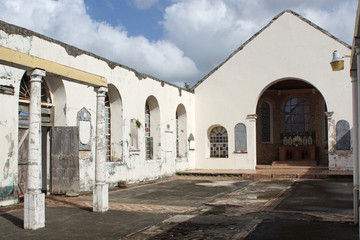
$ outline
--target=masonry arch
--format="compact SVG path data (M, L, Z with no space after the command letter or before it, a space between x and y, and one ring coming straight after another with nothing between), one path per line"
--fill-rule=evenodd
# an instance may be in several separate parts
M175 119L176 117L176 154L177 158L187 157L187 115L185 107L183 104L179 104L176 110Z
M53 126L66 124L66 117L64 109L66 105L66 96L63 82L60 78L52 77L44 77L41 86L41 113L42 163L42 191L46 192L50 190L49 186L50 176L50 128ZM27 176L28 144L29 112L30 99L31 93L30 78L25 71L19 83L19 91L18 126L18 180L20 188L20 191L25 191L25 187Z
M110 84L108 86L108 92L105 99L105 109L106 133L107 155L107 161L116 162L123 160L123 108L121 96L117 88L114 85Z
M161 150L160 146L161 146L160 123L160 110L158 102L155 97L151 95L147 99L145 103L145 156L147 160L156 159L161 159Z
M290 165L328 165L328 147L327 136L328 132L327 119L325 115L327 109L325 100L321 92L308 82L300 79L289 78L275 81L264 89L261 94L257 104L256 113L258 116L256 124L256 129L257 165L275 165L281 162Z

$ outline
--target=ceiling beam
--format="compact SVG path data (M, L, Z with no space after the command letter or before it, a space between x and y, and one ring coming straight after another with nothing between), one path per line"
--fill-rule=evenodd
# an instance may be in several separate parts
M54 75L66 80L96 87L107 87L107 81L104 77L93 74L70 67L47 60L17 51L7 48L0 46L0 64L22 69L27 70L36 69L36 68L45 70L48 75Z

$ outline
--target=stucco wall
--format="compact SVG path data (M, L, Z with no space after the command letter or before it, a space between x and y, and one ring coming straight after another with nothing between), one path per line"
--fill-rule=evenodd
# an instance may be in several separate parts
M0 205L2 204L13 203L15 198L17 197L17 188L18 168L17 159L18 155L17 151L18 145L18 116L17 111L18 107L17 100L18 99L19 83L17 79L22 77L23 71L13 68L4 66L0 66L0 84L4 86L11 86L14 90L14 95L0 94L1 109L0 120L0 193Z
M175 117L177 107L180 103L185 107L187 119L187 134L194 133L194 115L195 101L193 93L143 74L138 73L131 69L106 60L86 52L58 42L20 28L15 31L13 27L1 26L0 35L0 45L9 48L84 71L105 77L112 86L117 89L121 99L122 108L118 125L114 126L114 131L121 129L122 134L117 143L112 147L121 148L120 155L117 162L107 162L108 180L111 186L115 186L119 181L136 182L153 179L175 174L175 171L188 169L194 167L194 154L188 153L183 159L176 159L176 146ZM84 107L91 113L91 151L79 151L80 170L80 187L82 191L91 190L94 182L95 168L96 93L94 88L76 83L67 81L55 76L46 76L45 80L50 90L54 105L53 122L54 126L77 126L77 113ZM1 66L0 73L5 76L1 81L1 85L5 81L16 86L16 90L13 96L0 94L0 99L3 104L0 119L0 138L1 148L0 166L5 170L0 172L0 194L9 187L13 188L17 183L17 163L18 93L17 89L23 74L24 70L16 70L18 74L12 74L9 81L4 74L8 73L8 67ZM159 146L160 158L152 160L145 160L144 127L138 128L139 150L130 152L130 119L138 119L144 126L144 115L145 101L150 95L154 96L158 102L160 110L159 132L161 140Z
M217 69L195 88L196 106L196 168L219 168L226 169L243 168L255 168L255 139L248 137L248 154L234 154L234 126L238 123L243 121L249 129L250 125L246 122L247 114L256 114L256 107L260 97L267 87L283 79L293 78L305 81L313 85L324 97L328 110L334 112L333 117L335 121L345 118L352 127L351 102L351 81L349 75L349 59L345 59L345 71L331 72L330 63L333 51L337 50L344 55L350 54L350 49L343 44L310 25L291 13L285 12L224 63L221 67ZM229 136L229 158L217 159L209 158L207 132L210 126L216 124L222 125L227 129ZM337 154L336 153L329 155L329 162L330 166ZM351 167L350 161L345 166Z

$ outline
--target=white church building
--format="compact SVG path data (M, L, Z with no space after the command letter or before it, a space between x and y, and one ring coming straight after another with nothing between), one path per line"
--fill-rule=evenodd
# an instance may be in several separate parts
M342 55L351 55L350 46L294 12L287 10L280 14L230 55L227 59L190 89L185 89L160 80L127 67L23 28L0 21L0 100L1 104L0 129L0 202L4 204L16 201L19 195L27 192L61 194L68 192L99 191L100 195L121 182L134 183L173 175L178 171L193 169L255 169L260 165L302 165L327 167L331 170L352 169L353 164L352 127L352 82L350 76L350 58L345 58L345 71L332 72L329 62L335 49ZM103 199L97 199L99 206Z

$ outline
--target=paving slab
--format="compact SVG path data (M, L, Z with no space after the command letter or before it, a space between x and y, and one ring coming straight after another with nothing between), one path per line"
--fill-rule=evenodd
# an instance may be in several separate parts
M296 182L292 190L287 193L283 200L276 208L277 210L300 211L343 213L352 213L353 202L352 193L353 195L352 182L347 179L333 179L331 180L314 180L310 181L306 180Z
M13 207L0 208L0 239L144 239L278 239L345 239L358 239L358 227L352 224L352 185L350 179L340 180L336 179L322 180L279 180L269 179L247 180L230 177L174 177L145 184L136 184L124 189L110 191L109 196L110 201L109 205L110 210L104 213L95 213L91 211L92 199L91 194L77 197L53 196L48 196L46 200L46 227L38 230L26 230L22 229L23 221L23 210L21 204Z
M225 181L193 179L172 179L161 180L148 184L141 184L132 186L127 189L121 189L109 192L109 202L110 210L104 213L96 213L91 211L92 199L91 194L77 197L53 196L48 196L46 200L46 227L38 230L23 230L23 209L16 206L12 209L7 207L5 211L0 211L0 232L2 233L0 238L8 239L12 238L19 239L23 238L30 239L112 239L129 238L136 233L148 230L151 231L152 226L158 225L167 219L171 219L174 215L195 210L204 203L222 195L247 185L252 181L246 180ZM160 232L156 232L153 227L153 235Z
M25 230L22 228L23 222L23 211L15 211L5 214L0 215L0 225L1 239L115 239L137 231L155 223L160 222L167 218L167 215L161 214L146 213L142 212L108 211L104 213L97 213L77 208L61 207L46 207L46 227L38 230Z

